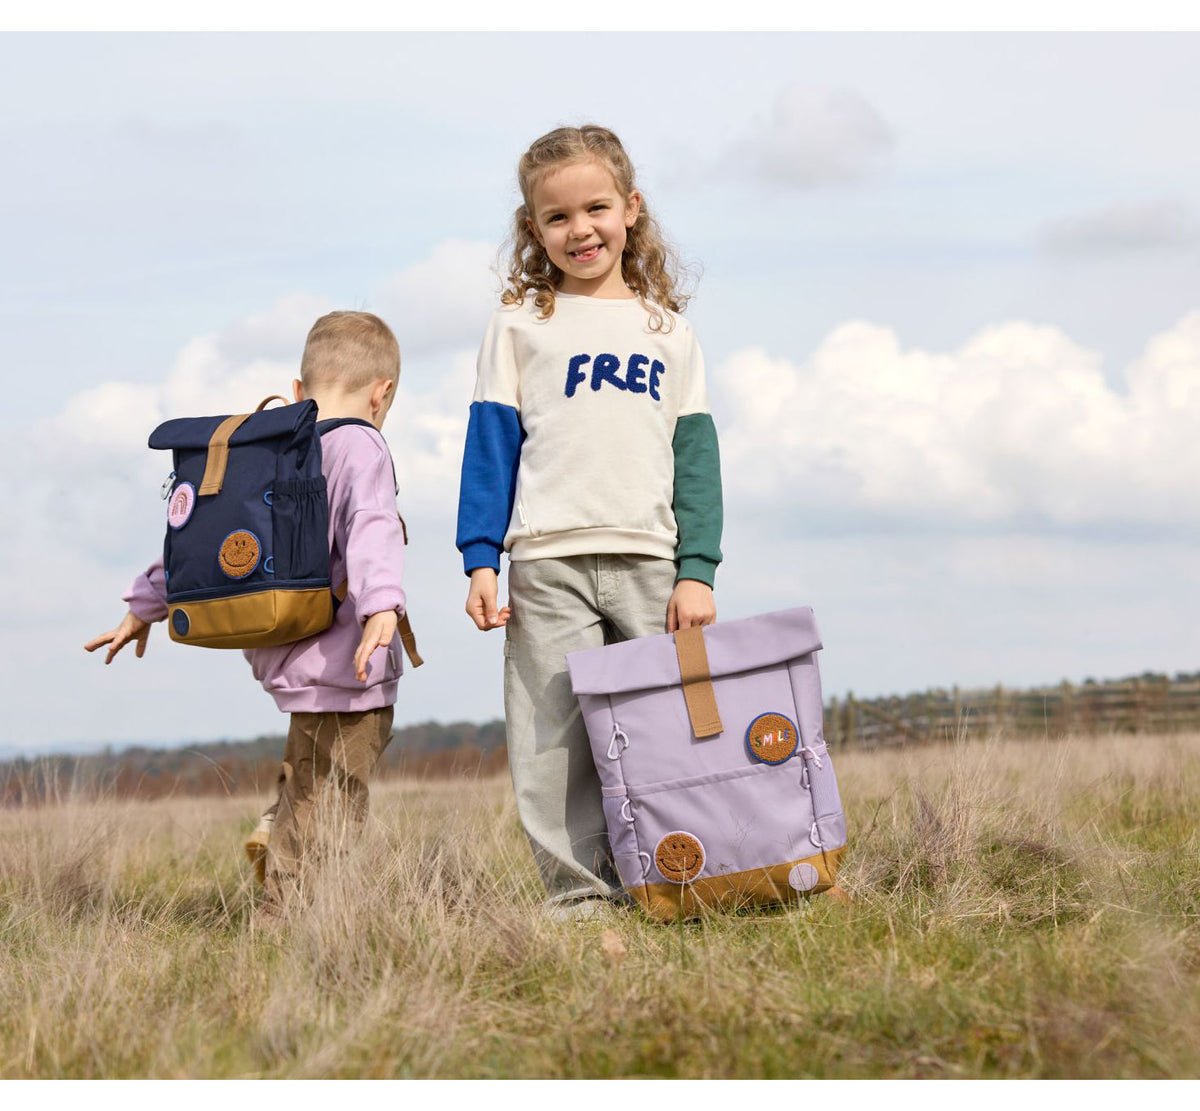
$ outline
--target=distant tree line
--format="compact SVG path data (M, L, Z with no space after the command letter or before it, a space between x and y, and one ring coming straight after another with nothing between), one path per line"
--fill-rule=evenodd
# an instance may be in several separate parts
M1165 732L1200 729L1200 672L1168 675L1148 672L1139 677L1025 689L941 690L880 699L832 698L825 708L825 737L838 747L871 747L952 739L968 733L1002 732L1013 735L1124 732ZM65 755L0 762L0 805L36 804L82 794L153 799L176 795L190 796L265 793L273 790L284 748L283 734L241 742L225 741L170 747L135 746L85 755ZM454 778L492 775L508 769L504 721L495 720L481 724L428 722L397 729L378 766L377 777Z
M0 805L34 804L83 795L145 798L266 793L273 788L284 749L284 734L262 736L245 742L223 741L168 747L133 746L117 749L110 746L94 754L24 758L0 763ZM377 777L401 775L422 778L439 778L490 775L508 768L503 720L487 722L424 723L397 729L378 766Z

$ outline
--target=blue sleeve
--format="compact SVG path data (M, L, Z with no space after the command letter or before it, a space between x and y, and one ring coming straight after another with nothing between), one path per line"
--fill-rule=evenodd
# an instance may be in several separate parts
M494 402L478 401L471 405L462 466L456 544L463 556L465 573L484 566L499 571L499 558L512 513L521 446L525 434L515 407Z

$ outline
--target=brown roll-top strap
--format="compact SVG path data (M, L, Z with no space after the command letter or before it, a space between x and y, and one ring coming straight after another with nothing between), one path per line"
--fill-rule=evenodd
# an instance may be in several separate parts
M724 730L717 707L702 629L699 625L678 630L673 634L679 662L684 695L693 734L698 739L717 735Z
M229 441L233 433L252 415L247 413L228 417L218 425L209 442L204 475L198 492L199 496L219 494L222 488L227 466L229 449Z
M210 439L207 452L205 471L198 492L199 496L214 495L221 492L228 462L229 442L233 434L252 414L247 413L229 416L219 424ZM254 412L260 412L273 400L287 401L280 395L271 395L262 401Z

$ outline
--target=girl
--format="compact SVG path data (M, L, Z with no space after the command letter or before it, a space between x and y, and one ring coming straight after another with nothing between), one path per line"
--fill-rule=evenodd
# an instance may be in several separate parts
M679 317L687 301L677 288L676 264L635 185L633 168L617 136L602 127L560 128L535 141L518 164L522 205L516 209L506 287L483 340L463 459L457 542L471 581L466 610L480 631L505 626L505 704L509 760L520 815L556 918L588 917L621 889L609 853L600 787L564 658L568 652L715 621L712 585L718 562L722 515L717 439L708 410L702 356L689 325ZM509 552L509 606L497 608L500 550Z

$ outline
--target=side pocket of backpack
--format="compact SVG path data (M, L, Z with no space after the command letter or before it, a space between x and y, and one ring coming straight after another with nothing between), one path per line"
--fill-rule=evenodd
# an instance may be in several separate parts
M278 483L271 495L274 542L271 572L277 582L312 580L328 582L329 571L327 482L324 476Z

